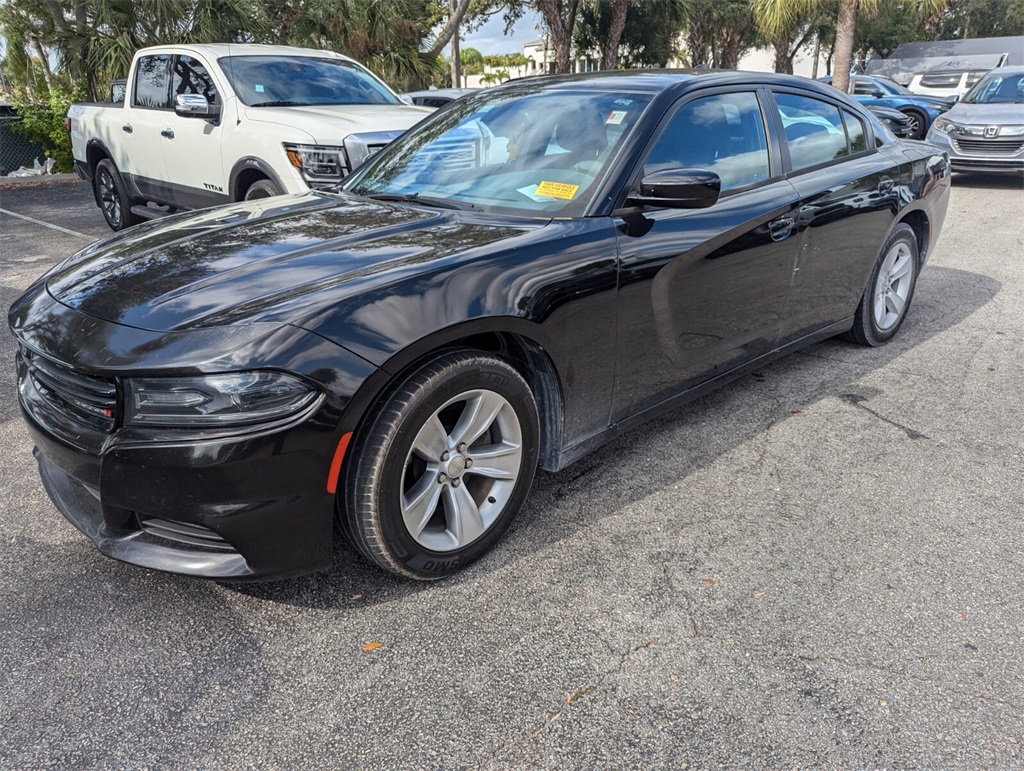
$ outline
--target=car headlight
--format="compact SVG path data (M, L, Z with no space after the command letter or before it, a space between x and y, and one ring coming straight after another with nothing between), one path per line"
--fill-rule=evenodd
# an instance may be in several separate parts
M346 174L348 170L344 149L338 146L301 145L284 143L284 148L290 163L301 172L304 178L322 180L341 180Z
M305 382L285 373L266 371L252 371L191 377L162 377L130 378L126 380L125 423L138 426L191 428L241 426L274 421L296 414L319 398L318 392Z
M959 130L959 126L951 121L940 117L934 121L934 127L938 130L948 133L952 133L955 131Z

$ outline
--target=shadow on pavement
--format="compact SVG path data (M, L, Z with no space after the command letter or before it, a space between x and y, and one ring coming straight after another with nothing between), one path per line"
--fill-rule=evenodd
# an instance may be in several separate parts
M398 579L369 565L338 537L332 569L312 576L258 584L226 584L230 589L261 599L307 607L340 609L355 602L366 604L386 602L427 590L439 591L481 578L481 574L514 565L515 561L625 508L636 501L685 480L736 447L825 398L836 397L851 402L855 383L939 334L950 330L993 299L1002 285L991 277L954 269L927 267L922 273L912 310L898 337L881 348L864 348L832 338L767 366L673 412L637 428L556 474L540 473L522 512L508 535L492 553L454 577L433 584ZM779 392L786 393L784 409L765 410L765 404L773 404ZM686 447L672 438L682 429L686 431ZM671 453L651 450L671 447Z

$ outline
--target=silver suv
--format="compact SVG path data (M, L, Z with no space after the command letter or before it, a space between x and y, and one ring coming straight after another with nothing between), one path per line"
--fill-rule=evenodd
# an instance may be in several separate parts
M990 71L956 104L934 122L927 135L927 141L944 148L948 152L954 171L1024 172L1024 67L1004 67Z

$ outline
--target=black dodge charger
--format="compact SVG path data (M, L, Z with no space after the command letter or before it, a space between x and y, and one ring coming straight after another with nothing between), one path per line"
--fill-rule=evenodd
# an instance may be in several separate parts
M334 520L367 559L398 574L425 580L450 574L494 547L524 503L537 467L556 472L620 432L796 349L837 334L867 346L892 339L907 316L917 278L942 227L950 185L949 160L932 146L895 140L861 105L827 86L791 77L748 73L652 71L527 80L480 92L433 114L346 180L340 188L175 216L129 229L81 251L43 276L9 310L9 325L18 339L17 383L44 485L58 508L108 556L150 568L213 578L281 577L323 569L331 563Z

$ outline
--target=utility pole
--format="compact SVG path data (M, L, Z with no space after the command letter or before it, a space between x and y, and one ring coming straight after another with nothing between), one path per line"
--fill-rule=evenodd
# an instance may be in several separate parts
M457 88L462 87L461 76L461 68L459 44L460 38L459 30L456 28L451 41L451 69L452 87ZM458 0L449 0L450 14L456 14Z

